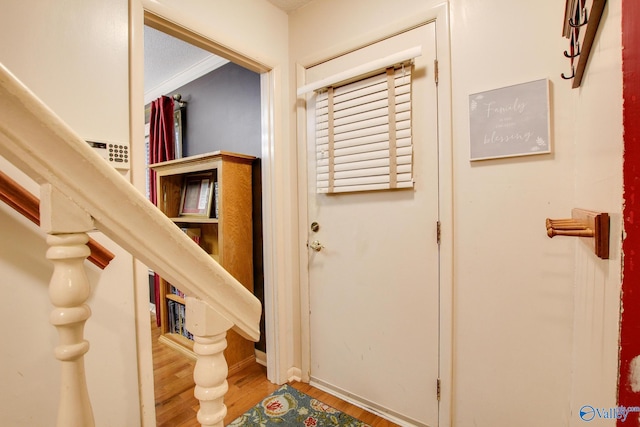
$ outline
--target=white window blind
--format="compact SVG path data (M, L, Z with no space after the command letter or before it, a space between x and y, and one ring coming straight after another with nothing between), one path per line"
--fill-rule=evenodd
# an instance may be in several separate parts
M412 164L411 107L411 65L388 67L385 72L351 83L336 87L331 87L316 96L316 131L317 193L332 193L377 190L413 187Z

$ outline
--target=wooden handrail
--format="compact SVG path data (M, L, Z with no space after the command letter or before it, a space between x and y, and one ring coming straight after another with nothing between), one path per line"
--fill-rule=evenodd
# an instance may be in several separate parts
M110 165L76 133L0 63L0 155L40 185L48 183L92 217L95 227L129 253L170 282L179 285L182 291L205 302L218 314L231 322L234 330L247 339L257 341L260 336L261 303L249 290L196 244L122 175Z
M0 199L34 223L39 226L40 225L39 204L38 198L36 197L15 181L5 174L0 171ZM103 270L115 256L115 255L94 240L90 238L87 244L91 251L91 255L87 259Z

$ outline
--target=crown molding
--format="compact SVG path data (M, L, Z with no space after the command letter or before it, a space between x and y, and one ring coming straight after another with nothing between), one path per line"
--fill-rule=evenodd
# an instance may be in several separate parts
M146 91L145 90L144 99L145 105L158 98L163 95L165 95L204 75L221 67L229 62L229 60L213 55L205 59L194 64L183 71L173 76L162 83Z

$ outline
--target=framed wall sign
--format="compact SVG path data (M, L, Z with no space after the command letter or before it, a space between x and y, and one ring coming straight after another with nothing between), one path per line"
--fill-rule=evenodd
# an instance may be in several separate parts
M206 173L189 175L185 177L181 194L181 200L179 212L179 216L190 216L209 217L211 211L213 187L213 171Z
M542 154L551 152L549 124L549 83L548 78L477 93L469 95L470 139L470 161L509 157Z

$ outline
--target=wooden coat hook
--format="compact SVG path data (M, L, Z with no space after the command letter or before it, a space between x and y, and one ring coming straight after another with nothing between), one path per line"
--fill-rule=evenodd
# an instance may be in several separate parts
M609 259L609 225L610 221L608 213L598 212L574 208L572 211L572 217L567 219L546 219L547 235L551 238L555 236L569 236L585 238L584 241L593 246L595 254L602 259Z

